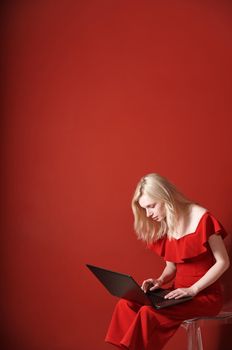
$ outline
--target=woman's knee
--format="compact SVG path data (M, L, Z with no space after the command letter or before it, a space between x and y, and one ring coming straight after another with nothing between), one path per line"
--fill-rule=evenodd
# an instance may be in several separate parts
M135 302L127 300L122 298L122 299L119 300L117 304L117 307L123 309L129 308L135 311L138 311L141 307L141 305Z
M140 314L145 315L149 314L150 316L151 314L154 315L155 313L155 309L153 307L145 305L141 306L141 307L139 311Z

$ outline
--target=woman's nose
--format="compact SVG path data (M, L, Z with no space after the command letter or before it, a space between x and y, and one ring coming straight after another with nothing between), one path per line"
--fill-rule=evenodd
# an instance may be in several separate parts
M148 207L146 210L146 215L147 217L151 216L151 213Z

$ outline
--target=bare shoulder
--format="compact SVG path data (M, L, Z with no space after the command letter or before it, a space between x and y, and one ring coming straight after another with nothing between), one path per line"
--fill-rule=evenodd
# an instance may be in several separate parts
M197 224L201 218L201 217L209 210L197 204L192 204L190 210L190 217L191 227L193 224L193 226L197 225Z
M192 218L194 217L199 218L203 215L204 215L204 213L208 211L207 209L197 204L192 204L190 209L190 213Z
M205 208L197 204L193 203L189 206L188 214L183 216L179 220L179 222L176 229L177 229L177 233L174 237L178 239L179 238L189 233L195 232L197 227L198 227L199 222L203 216L208 210Z

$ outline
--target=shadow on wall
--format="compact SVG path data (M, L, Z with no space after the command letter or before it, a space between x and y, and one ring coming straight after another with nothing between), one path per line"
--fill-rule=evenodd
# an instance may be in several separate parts
M225 324L221 327L220 332L219 340L218 345L219 343L218 348L217 350L231 350L232 338L232 324L230 323L226 324Z
M209 321L204 321L200 322L201 330L201 335L202 339L203 347L204 350L231 350L231 344L232 332L231 334L232 327L232 323L231 319L226 322L227 323L213 320Z
M230 228L228 236L225 241L230 260L230 266L228 270L226 271L222 277L222 283L224 295L224 305L223 309L226 311L232 311L232 284L231 280L232 268L232 238L231 234L232 232L232 228Z

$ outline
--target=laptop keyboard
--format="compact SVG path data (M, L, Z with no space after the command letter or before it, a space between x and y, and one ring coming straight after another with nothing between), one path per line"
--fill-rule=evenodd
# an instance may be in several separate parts
M164 298L164 296L168 294L171 290L167 289L166 290L164 289L156 289L158 290L150 291L146 292L150 295L153 295L158 296L162 298Z
M148 291L147 294L148 294L150 299L151 299L152 303L159 307L163 305L167 306L171 305L170 306L180 302L180 299L164 299L164 296L168 294L171 290L165 289L167 290L163 289L159 290L160 289L153 291ZM187 297L183 297L182 300L184 299L188 299Z
M166 290L156 290L154 291L149 291L146 293L149 297L151 299L152 303L157 305L160 306L162 304L167 302L168 300L169 299L164 299L164 296L170 292Z

